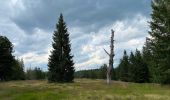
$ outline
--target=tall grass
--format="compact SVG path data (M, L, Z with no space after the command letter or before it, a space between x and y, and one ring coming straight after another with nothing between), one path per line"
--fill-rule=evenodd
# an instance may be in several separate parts
M74 83L67 83L63 84L57 83L49 83L46 81L18 81L4 82L0 83L0 100L170 100L170 87L168 86L162 86L158 84L145 84L129 83L114 81L110 85L106 85L105 80L98 80L80 79L76 79Z

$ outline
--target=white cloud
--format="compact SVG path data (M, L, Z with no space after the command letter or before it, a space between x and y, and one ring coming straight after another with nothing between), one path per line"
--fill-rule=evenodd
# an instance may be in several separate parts
M90 37L91 39L91 40L86 42L86 44L81 47L81 52L82 56L87 56L90 58L81 63L77 62L76 67L78 70L83 69L93 68L99 65L106 63L108 63L108 57L104 51L103 48L104 48L109 51L110 32L112 32L109 30L114 29L115 31L115 54L116 54L115 58L116 62L115 62L114 66L117 66L119 60L122 55L123 50L125 49L128 51L132 50L133 52L137 47L140 51L142 47L144 42L145 42L145 38L148 34L147 32L148 28L147 22L149 19L144 16L140 15L136 15L135 17L131 19L127 19L120 21L113 22L113 24L109 26L106 26L102 28L97 32L96 33L92 32L92 34L87 34L89 39Z
M37 55L37 54L33 52L29 52L29 53L24 54L20 57L23 58L26 63L37 63L38 64L46 62L45 63L47 62L48 54L43 54Z
M44 67L44 66L46 67L42 69L47 70L47 66L48 60L50 54L51 48L47 48L47 49L43 51L47 51L41 54L36 53L38 52L32 52L32 51L21 55L20 57L19 55L19 58L23 58L24 62L26 66L26 69L30 68L29 67L33 68L34 67Z
M53 30L51 30L51 26L55 26L56 17L58 13L63 11L65 17L66 17L69 27L68 27L70 34L72 46L72 53L74 56L76 70L84 69L95 68L101 65L101 64L108 63L108 57L102 48L109 50L110 33L110 29L115 29L115 54L116 52L115 61L116 59L115 66L117 65L124 49L130 50L141 49L147 35L148 26L147 21L150 19L138 13L135 17L125 19L124 15L114 10L112 15L108 9L115 9L111 2L114 1L104 2L104 1L96 3L96 8L92 5L94 1L88 1L90 5L78 6L75 10L74 0L69 2L55 1L60 3L52 2L39 0L35 2L35 0L23 1L25 0L6 0L4 1L0 1L1 6L0 9L0 26L0 35L5 35L13 42L15 51L14 55L19 57L19 58L23 57L27 68L30 64L33 66L38 66L44 64L47 69L48 55L49 57L50 52ZM130 7L132 9L125 9L126 11L122 8L123 13L128 11L136 13L138 11L144 14L145 11L141 11L138 9L137 11L133 11L133 6L128 5L124 8ZM76 2L76 5L80 5L83 1L78 1L80 2ZM64 10L59 9L61 4L63 8ZM55 13L51 12L51 10L58 11ZM46 6L47 2L52 6ZM92 9L94 10L89 12L88 9ZM119 7L119 3L115 7ZM120 0L115 2L121 2ZM63 5L68 5L64 7Z

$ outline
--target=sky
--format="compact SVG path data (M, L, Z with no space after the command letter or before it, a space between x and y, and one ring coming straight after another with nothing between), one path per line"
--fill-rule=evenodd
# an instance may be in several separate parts
M25 65L25 69L39 67L46 71L48 68L48 58L52 49L52 38L59 16L62 12L65 21L67 25L70 36L70 40L71 44L73 59L75 64L74 66L76 70L91 69L98 68L105 63L108 64L108 55L104 52L103 48L109 51L109 45L110 41L111 29L115 30L115 48L114 67L117 67L125 49L129 53L137 48L137 49L141 50L146 38L148 35L149 25L151 10L151 0L0 0L1 7L0 8L0 35L8 37L14 46L14 51L13 55L17 58L23 58Z

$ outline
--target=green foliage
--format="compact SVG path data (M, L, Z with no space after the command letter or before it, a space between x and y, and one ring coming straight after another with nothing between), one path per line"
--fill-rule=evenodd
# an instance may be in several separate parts
M0 79L1 81L16 80L23 80L25 79L24 64L23 59L19 60L21 59L15 59L13 55L12 57L13 47L13 45L12 44L7 37L1 36L0 37Z
M140 83L149 82L149 70L147 65L144 61L140 52L141 51L136 50L135 55L134 55L132 51L129 57L126 52L125 50L124 53L123 57L120 61L120 63L118 67L117 69L116 67L116 70L117 78L123 81L134 82Z
M107 67L107 66L108 65L104 64L98 69L94 69L86 70L76 71L75 74L75 78L83 78L98 79L106 79ZM116 75L114 70L113 69L112 76L112 80L116 80L115 74Z
M141 54L140 51L136 50L134 62L132 59L131 63L133 67L132 71L133 69L132 73L133 79L131 79L135 82L140 83L149 82L149 70L147 64L144 62Z
M53 40L53 44L52 42L53 49L49 58L48 69L49 69L48 78L49 82L72 82L74 78L74 69L73 65L74 65L72 58L74 57L71 54L71 46L69 38L69 33L68 33L66 25L63 18L62 13L59 18L59 20L56 26L56 30L54 31Z
M14 63L14 57L12 56L13 46L12 44L7 37L3 36L0 36L0 80L3 81L11 80L12 71L12 67Z
M98 69L84 70L79 71L75 72L75 78L85 78L98 79L106 79L107 65L105 64L103 65Z
M167 75L167 70L169 70L170 68L170 33L170 1L168 0L153 0L152 5L152 7L153 11L151 15L152 19L150 23L150 26L151 30L149 33L151 37L150 40L150 47L152 56L152 60L150 60L151 64L151 69L152 67L151 73L153 74L151 74L153 82L166 83L170 82L169 81L165 82L166 81L161 79L165 79L165 78Z
M169 84L170 82L170 69L167 70L163 73L162 80L161 79L162 84Z
M130 80L131 82L135 82L135 76L136 78L135 73L137 72L135 72L137 68L136 59L134 54L133 53L132 51L129 57L129 61L130 65L129 72Z
M113 80L117 80L117 78L115 68L112 69L111 79Z
M86 70L76 71L74 75L76 79L77 78L83 78L98 79L106 79L107 67L107 66L108 65L104 64L98 69L94 69ZM114 70L113 68L112 76L112 80L116 80L116 75Z
M12 68L12 74L11 79L14 80L25 80L25 76L24 67L24 63L23 59L19 60L21 59L15 59L15 61Z
M130 81L129 72L129 68L130 66L128 58L129 60L129 58L125 50L124 53L123 57L120 61L120 63L118 67L119 67L119 74L120 80L125 81Z
M31 80L41 80L46 78L46 72L43 72L40 68L36 67L33 69L28 69L26 73L26 79Z

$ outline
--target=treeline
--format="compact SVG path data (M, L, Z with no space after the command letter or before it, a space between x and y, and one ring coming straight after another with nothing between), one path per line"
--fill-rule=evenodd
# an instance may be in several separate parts
M47 72L42 71L40 68L36 67L33 69L29 68L26 72L26 74L25 75L27 80L42 80L47 78Z
M85 70L77 71L75 73L75 78L85 78L98 79L106 79L106 75L107 65L105 64L98 69Z
M145 60L144 53L142 53L138 50L136 49L135 53L131 52L130 56L128 55L126 51L124 51L124 54L121 60L120 59L120 64L114 69L112 71L112 80L119 80L127 82L136 82L138 83L151 82L150 79L151 79L150 72L149 68ZM83 78L100 79L106 79L107 67L106 63L99 68L100 69L83 70L75 72L75 77L78 78Z
M146 62L145 61L145 57L143 56L143 52L142 54L139 50L136 50L135 53L131 52L129 57L129 54L128 56L126 51L124 51L124 53L123 57L120 61L120 64L118 66L115 70L116 74L116 78L119 80L129 82L135 82L139 83L150 82L150 75L149 68Z
M14 63L11 64L12 68L11 73L11 77L9 77L9 80L25 80L25 76L24 67L24 63L23 59L17 59L19 58L15 59L14 58Z

